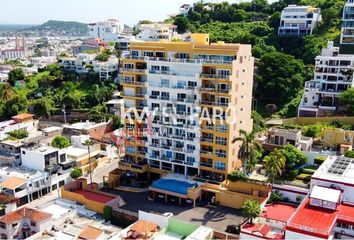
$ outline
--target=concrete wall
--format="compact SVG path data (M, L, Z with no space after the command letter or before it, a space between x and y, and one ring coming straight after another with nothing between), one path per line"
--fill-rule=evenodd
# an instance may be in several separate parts
M146 212L142 211L139 211L139 220L144 220L152 222L159 225L160 229L162 229L168 226L169 217L162 215L151 213Z

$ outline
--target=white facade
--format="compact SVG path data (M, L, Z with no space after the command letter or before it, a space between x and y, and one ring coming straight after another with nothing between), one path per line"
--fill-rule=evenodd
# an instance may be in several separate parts
M4 83L8 81L8 73L0 72L0 83Z
M26 56L26 51L24 50L18 49L20 50L14 49L10 49L12 50L8 50L0 51L0 60L7 60L24 59Z
M321 55L316 57L314 79L305 83L305 92L300 104L298 114L300 117L305 116L311 117L324 116L324 114L332 113L337 110L338 97L341 92L345 91L349 88L354 86L353 78L354 62L354 55L349 55L339 54L339 48L334 46L334 42L328 42L327 48L323 49Z
M136 37L137 40L146 41L155 41L166 40L170 41L173 39L178 37L177 30L177 26L169 24L155 23L151 24L141 24L137 27L140 32Z
M281 35L311 35L318 24L322 19L321 10L318 8L314 8L310 6L305 6L289 5L288 7L284 8L281 14L280 27L279 25L278 34Z
M9 120L9 121L0 122L0 141L4 140L8 135L9 132L16 130L23 129L30 133L31 132L35 130L37 130L38 122L37 120L23 122L19 123L15 123L13 120Z
M343 14L343 20L341 32L341 38L340 43L343 44L354 44L354 0L348 0L344 7Z
M193 9L193 5L191 4L183 4L180 8L180 12L183 16L187 16L190 10Z
M95 58L96 58L96 54L89 54L81 53L76 56L77 57L65 58L60 58L59 60L59 64L65 68L63 69L70 71L74 71L78 73L87 73L89 72L89 68L87 68L87 65L94 65L92 64L96 63Z
M56 57L45 57L41 56L43 57L36 57L30 58L30 60L31 64L39 68L43 68L50 64L56 63L57 61Z
M119 62L118 58L114 57L111 57L107 62L97 62L93 64L94 69L93 67L94 72L95 72L99 73L99 77L101 81L104 81L115 77L115 76L118 72L118 62Z
M105 42L113 42L117 40L118 35L123 33L124 29L124 24L119 21L115 19L108 19L108 20L101 22L100 22L89 24L89 31L88 36L91 38L99 38Z

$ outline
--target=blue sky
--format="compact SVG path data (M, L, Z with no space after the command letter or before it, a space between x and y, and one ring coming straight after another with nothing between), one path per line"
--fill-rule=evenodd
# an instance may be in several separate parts
M1 14L0 15L0 24L39 24L49 20L71 20L89 23L110 18L116 18L129 25L133 25L142 19L149 19L155 21L163 20L170 14L178 12L180 6L185 3L193 3L197 0L2 0L0 3ZM230 0L228 2L235 2L238 0Z

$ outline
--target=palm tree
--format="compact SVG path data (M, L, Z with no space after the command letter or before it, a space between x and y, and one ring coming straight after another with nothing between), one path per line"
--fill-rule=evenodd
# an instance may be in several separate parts
M248 133L244 130L240 129L240 137L233 139L232 143L238 142L242 142L241 143L238 153L238 158L242 161L244 174L247 174L247 169L250 165L254 165L256 161L255 152L255 148L259 148L258 144L254 142L255 134L257 134L253 131L249 133Z
M259 216L261 212L261 208L259 202L255 200L249 200L245 202L243 206L243 211L245 218L250 219L250 223L253 224L253 219L259 217Z
M91 189L92 187L92 169L91 162L90 149L90 145L91 147L94 143L91 139L87 139L83 144L83 145L87 146L88 150L89 167L90 183Z
M276 150L264 158L265 164L266 174L271 178L273 184L276 176L280 176L284 170L285 168L286 159L280 150Z

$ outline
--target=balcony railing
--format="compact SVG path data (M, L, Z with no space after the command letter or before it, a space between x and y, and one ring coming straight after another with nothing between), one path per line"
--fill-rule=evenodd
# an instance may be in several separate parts
M202 142L214 143L213 142L213 138L203 138L202 136L201 141Z
M202 78L217 79L230 80L231 75L219 75L213 74L203 73L199 76Z
M144 73L145 74L147 70L145 69L139 69L127 68L123 68L123 72L127 72L140 73Z
M201 103L202 105L215 106L227 107L229 104L230 103L217 102L205 101L201 101Z
M150 70L149 71L150 74L167 75L177 76L192 77L197 77L198 75L199 74L194 74L182 73L178 72L180 73L175 72L167 71Z
M226 65L232 64L233 61L220 60L214 59L197 59L177 58L167 58L161 57L163 58L157 57L151 57L143 56L145 57L133 56L127 56L124 58L129 59L138 60L153 61L172 62L183 63L202 64L204 63L209 64L228 64Z

